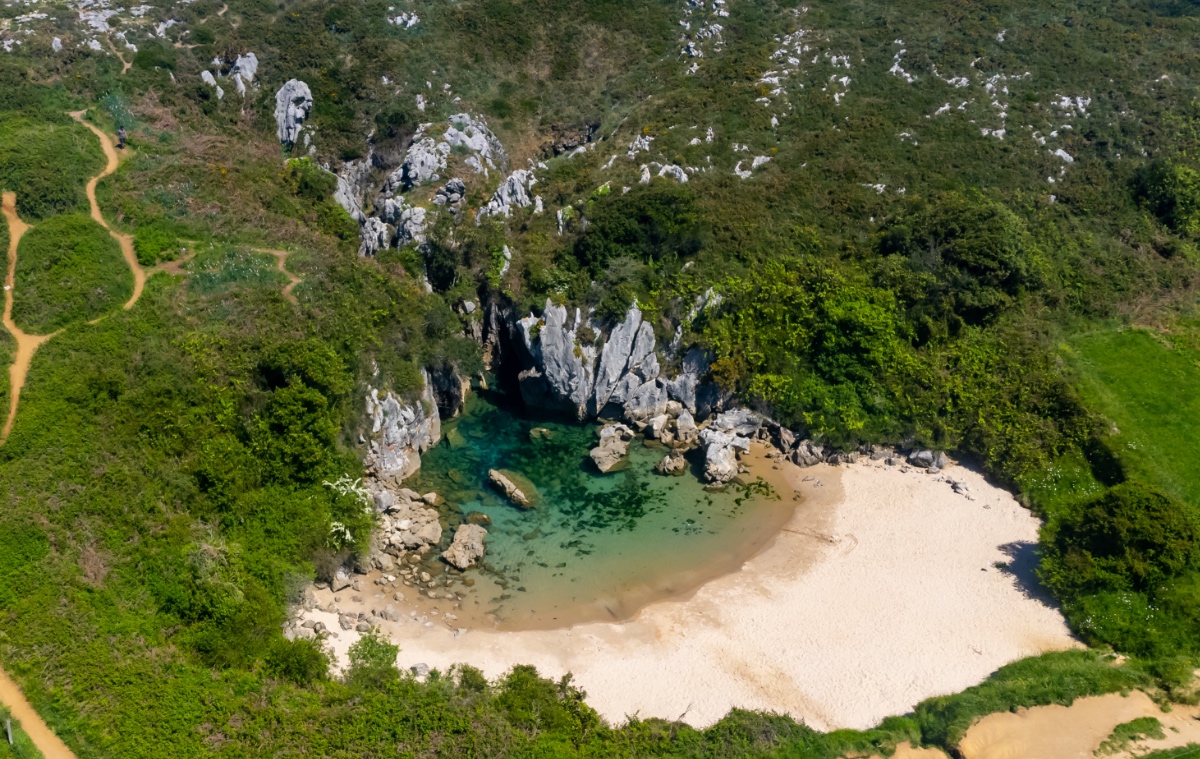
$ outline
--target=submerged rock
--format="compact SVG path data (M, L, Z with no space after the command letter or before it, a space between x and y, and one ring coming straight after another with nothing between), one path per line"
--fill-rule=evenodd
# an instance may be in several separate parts
M485 549L484 538L488 531L481 526L473 524L462 524L457 529L450 547L442 555L443 560L461 570L465 570L483 557Z
M507 497L511 502L524 508L529 508L531 503L527 495L520 489L507 477L503 473L493 469L488 472L489 481Z
M601 429L599 445L591 450L590 457L601 472L606 473L610 471L620 464L628 453L629 443L633 436L633 430L622 424L612 424Z

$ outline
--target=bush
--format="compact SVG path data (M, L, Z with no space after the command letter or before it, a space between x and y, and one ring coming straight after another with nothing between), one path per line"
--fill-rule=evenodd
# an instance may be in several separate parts
M879 252L894 260L885 264L884 282L899 293L914 322L924 322L926 337L957 333L960 324L985 325L1010 306L1023 291L1040 286L1040 256L1022 221L1004 206L979 195L948 192L922 204L886 228L879 238Z
M686 186L664 179L638 186L624 194L610 194L592 202L585 215L590 222L575 246L575 254L580 264L588 268L595 276L599 276L613 259L626 258L653 263L674 256L687 256L695 253L703 247L707 231L692 191Z
M133 65L144 70L165 69L173 71L177 64L177 56L175 50L166 44L151 43L149 44L141 45L133 60Z
M1141 483L1132 481L1113 487L1099 497L1065 511L1044 528L1042 539L1045 551L1040 572L1041 579L1062 600L1068 620L1087 640L1138 655L1156 658L1200 651L1200 515L1196 508Z
M98 141L81 125L73 123L57 123L22 117L0 114L0 188L15 192L18 212L28 222L87 207L84 187L88 177L98 172L103 165L103 158Z
M64 215L52 218L32 228L20 241L15 282L13 318L22 328L35 333L48 333L74 322L95 318L120 306L132 293L132 276L116 242L105 229L88 217L81 215Z
M1159 159L1151 163L1138 175L1137 192L1144 205L1164 223L1177 233L1200 238L1200 172L1190 167Z
M307 685L315 681L328 679L329 658L319 641L299 639L291 640L275 639L266 657L266 669L272 675L302 685Z
M399 679L399 671L395 665L400 648L390 643L376 632L372 631L364 635L350 647L348 654L350 666L346 675L347 683L356 687L374 689L381 689Z
M165 223L158 221L150 224L138 227L134 236L134 246L138 261L142 266L150 266L162 261L168 261L175 260L179 253L179 242L174 233Z

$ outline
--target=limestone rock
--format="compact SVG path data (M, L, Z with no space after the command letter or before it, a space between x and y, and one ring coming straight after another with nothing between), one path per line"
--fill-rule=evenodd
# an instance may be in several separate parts
M748 452L750 447L750 439L762 425L761 417L743 408L723 413L716 417L710 425L700 432L700 436L706 447L705 476L711 483L726 483L738 474L736 451Z
M531 171L522 169L515 171L504 180L493 194L487 205L480 209L476 216L477 223L488 216L509 218L513 207L528 207L533 205L531 190L536 181Z
M668 475L678 475L684 473L687 467L687 462L684 454L680 451L672 451L659 462L655 467L655 471L661 474Z
M483 557L485 549L484 538L487 534L486 528L473 524L462 524L457 529L450 547L442 555L443 560L461 570L465 570Z
M389 176L384 185L384 197L390 197L394 194L440 178L440 173L446 169L448 156L457 149L468 154L466 161L477 173L487 175L488 169L494 169L505 162L506 158L502 145L482 120L465 113L453 115L444 126L427 123L419 127L402 165Z
M527 495L521 490L507 477L502 473L493 469L488 472L489 481L507 497L513 503L524 508L528 508L531 504Z
M392 236L390 228L379 218L371 217L365 219L360 229L361 243L360 241L359 255L365 257L374 257L381 251L389 248Z
M599 445L591 450L590 457L600 471L606 473L610 471L623 461L628 452L629 441L633 436L633 431L622 424L612 424L601 429Z
M424 388L420 400L412 404L402 404L390 391L381 400L378 390L371 388L367 397L367 409L372 425L367 463L377 476L401 482L420 468L420 455L437 443L441 436L440 420L429 376L423 371Z
M288 146L295 145L300 135L303 123L309 116L313 106L312 94L307 84L299 80L291 79L276 93L275 117L277 124L277 135L280 142Z

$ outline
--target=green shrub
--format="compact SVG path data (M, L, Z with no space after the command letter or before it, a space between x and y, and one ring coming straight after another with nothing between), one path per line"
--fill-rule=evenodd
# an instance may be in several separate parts
M144 266L150 266L162 261L168 261L175 260L179 254L179 242L172 229L166 224L161 221L137 227L134 237L134 247L139 263Z
M887 227L879 239L879 250L888 260L882 279L890 288L896 290L914 322L921 326L925 338L956 334L961 324L984 325L1011 306L1021 293L1041 284L1039 253L1023 222L1007 208L978 194L964 194L948 192L923 203Z
M177 67L177 55L175 49L164 43L151 43L140 45L138 52L134 56L133 65L144 70L164 69L172 71Z
M1068 621L1089 641L1146 657L1160 658L1181 652L1196 653L1200 644L1200 513L1196 508L1133 480L1116 486L1097 498L1066 510L1044 527L1041 579L1063 602Z
M664 179L638 186L624 194L610 194L593 202L585 213L590 223L575 245L575 254L580 264L589 269L594 276L599 276L613 259L626 258L647 262L660 261L669 257L692 255L703 247L707 232L693 192L688 186Z
M1138 195L1147 208L1164 223L1177 233L1200 238L1200 172L1190 166L1174 163L1161 159L1153 162L1139 174L1137 189Z
M357 239L359 234L359 225L341 206L331 201L327 201L318 207L318 212L317 226L320 231L344 241L353 241Z
M376 632L372 631L364 635L349 648L348 656L350 665L346 675L346 681L353 687L376 689L383 688L399 679L399 671L396 667L396 659L399 652L399 646L392 644Z
M329 658L319 641L299 639L291 640L277 639L272 644L265 661L267 671L273 676L281 678L303 686L318 680L328 679Z
M123 258L118 244L105 229L85 215L60 215L42 222L26 233L20 242L15 282L13 319L29 332L45 334L75 322L93 319L117 308L129 298L133 290L132 276Z
M98 141L83 126L70 121L60 123L0 113L0 188L15 192L18 212L27 221L34 221L58 214L87 208L84 189L87 179L103 168L104 160Z

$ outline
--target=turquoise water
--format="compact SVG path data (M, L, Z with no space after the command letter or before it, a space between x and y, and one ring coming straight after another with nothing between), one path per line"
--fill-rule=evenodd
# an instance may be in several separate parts
M474 393L459 417L444 424L442 442L423 456L422 468L409 484L420 492L436 491L448 501L441 509L450 534L467 513L477 511L490 516L484 565L467 573L474 581L462 610L509 629L554 627L588 621L628 619L649 602L686 594L705 581L736 568L774 536L792 513L793 503L759 481L750 486L730 485L721 492L707 492L696 469L682 477L658 476L652 468L667 452L663 447L634 438L625 468L601 475L587 454L597 444L599 427L530 417L499 406ZM501 469L532 485L534 506L526 511L511 504L487 482L488 469Z

